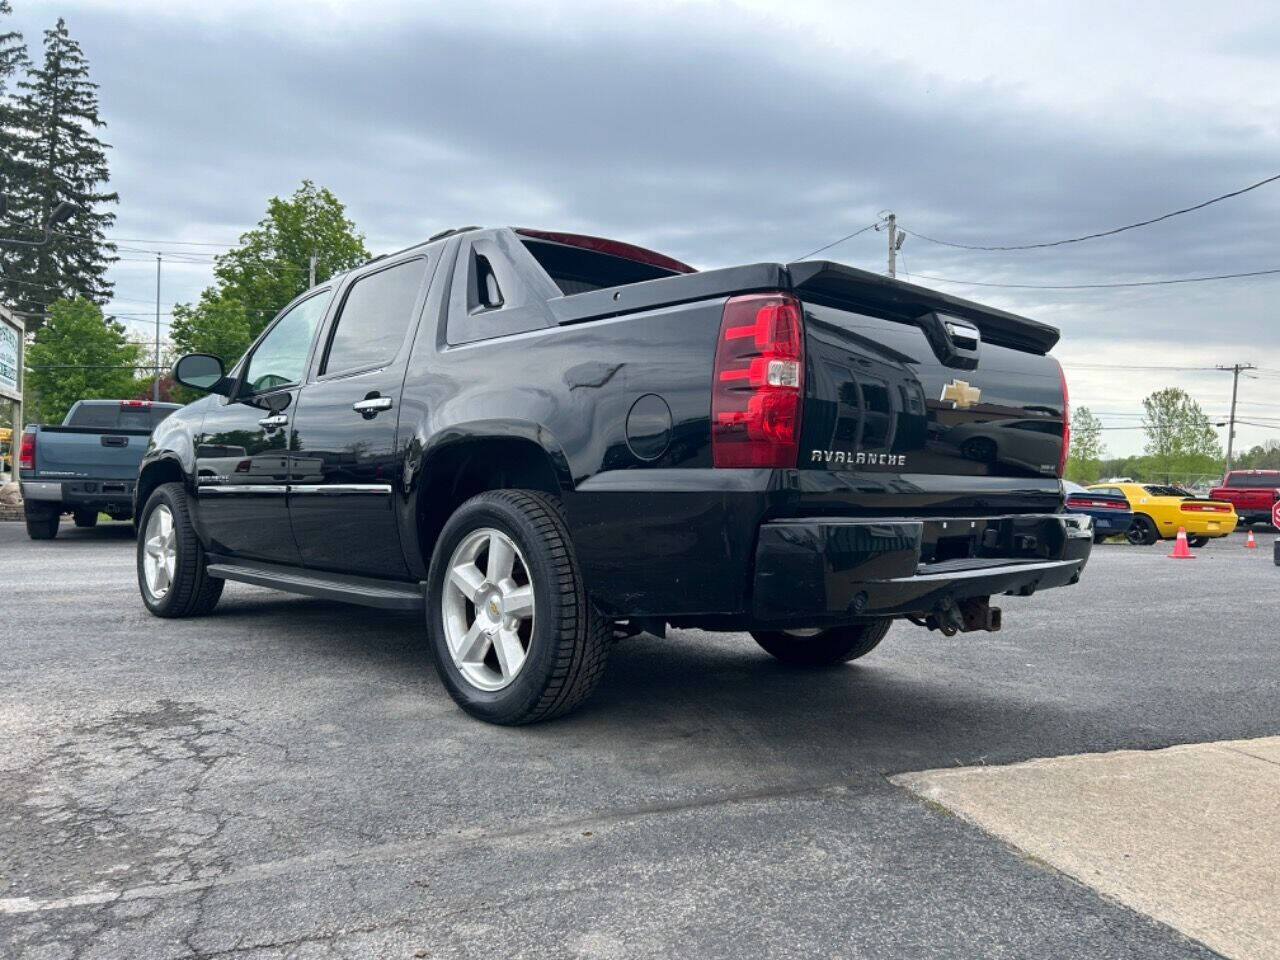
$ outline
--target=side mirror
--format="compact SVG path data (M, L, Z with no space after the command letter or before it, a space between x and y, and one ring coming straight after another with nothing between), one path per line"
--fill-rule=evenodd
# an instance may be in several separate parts
M229 393L230 385L226 382L224 366L220 358L207 354L191 354L182 357L177 361L173 369L173 377L178 383L191 388L225 395Z

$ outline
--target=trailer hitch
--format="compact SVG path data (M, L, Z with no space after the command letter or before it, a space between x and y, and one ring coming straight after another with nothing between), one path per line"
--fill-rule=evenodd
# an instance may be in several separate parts
M999 631L1002 625L1001 608L989 606L989 597L963 599L959 604L949 598L943 600L934 611L925 618L923 625L932 630L938 630L945 636L952 636L959 632L969 632L981 630L990 632Z

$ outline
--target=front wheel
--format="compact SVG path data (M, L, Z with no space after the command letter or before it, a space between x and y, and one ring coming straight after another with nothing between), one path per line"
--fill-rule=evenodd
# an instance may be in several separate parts
M784 631L752 631L751 635L763 649L782 662L802 666L822 666L855 660L871 652L885 636L892 621L884 619L866 623L843 626L815 632L802 630Z
M222 593L225 581L208 576L205 552L194 531L186 491L180 482L163 483L151 494L136 525L138 530L136 562L140 590L144 603L153 614L167 618L179 618L207 614L215 607Z
M519 489L484 492L462 504L447 522L436 543L428 575L427 626L431 652L442 681L453 699L471 715L492 723L512 725L539 721L567 713L583 702L595 688L603 673L611 625L591 608L559 502L547 494Z
M1147 516L1139 514L1134 516L1131 525L1126 533L1126 538L1129 543L1136 545L1153 545L1159 538L1159 534L1154 522Z

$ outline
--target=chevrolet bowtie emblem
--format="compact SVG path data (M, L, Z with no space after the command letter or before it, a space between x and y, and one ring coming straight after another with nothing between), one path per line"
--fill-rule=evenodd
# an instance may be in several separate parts
M978 403L981 393L980 389L972 386L966 381L953 379L951 383L944 385L941 395L941 401L951 401L956 409L962 409L970 407Z

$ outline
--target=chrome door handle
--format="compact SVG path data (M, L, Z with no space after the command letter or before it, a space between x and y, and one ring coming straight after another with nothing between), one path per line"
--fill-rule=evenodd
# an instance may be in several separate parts
M263 418L258 421L259 425L269 430L282 426L288 423L288 415L278 414Z
M366 415L373 415L380 411L389 409L394 405L391 397L374 397L354 402L351 409Z

